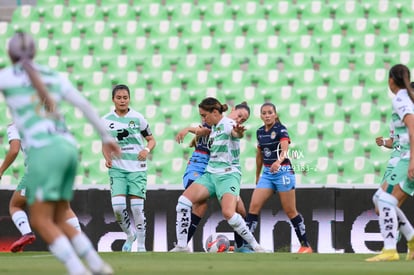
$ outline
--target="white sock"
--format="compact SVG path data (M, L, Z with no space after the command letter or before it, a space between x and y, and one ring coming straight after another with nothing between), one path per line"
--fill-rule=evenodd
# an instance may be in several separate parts
M380 195L384 192L386 192L381 189L383 188L379 188L374 194L372 198L373 203L376 209L378 209L378 200Z
M81 231L81 227L78 219L76 216L68 219L67 220L66 222L72 226L77 230L80 232Z
M138 247L143 248L145 248L146 222L146 220L144 210L144 200L142 199L131 199L131 206L132 216L133 214L136 229L138 241Z
M95 272L99 271L102 266L104 263L100 256L99 256L97 252L90 241L83 232L80 232L80 233L74 236L71 240L73 246L78 256L85 260L92 271Z
M398 220L396 210L398 204L398 200L393 196L385 192L382 192L378 200L379 220L380 228L384 241L384 249L396 249L397 240L398 224Z
M12 215L12 219L14 223L17 228L21 233L23 235L27 234L32 232L28 219L27 215L24 211L20 210L18 211L17 211Z
M176 208L177 215L176 218L176 228L177 242L177 246L183 247L187 247L187 243L189 227L190 227L191 219L192 202L188 199L185 196L181 195L178 200L178 202Z
M131 239L134 238L134 232L131 227L131 222L129 214L127 209L126 198L122 196L115 196L117 197L112 197L112 205L116 221L117 221L121 228L127 235L127 237Z
M69 274L81 274L86 273L86 269L82 262L76 254L74 249L68 239L63 235L62 235L57 238L49 245L49 249L54 256L60 261L64 264Z
M399 227L400 232L403 234L407 241L411 240L414 236L414 229L412 225L405 215L403 211L398 207L396 207L396 212L398 217Z
M259 246L259 245L253 235L250 231L241 215L237 213L235 213L228 221L229 225L250 245L253 249Z

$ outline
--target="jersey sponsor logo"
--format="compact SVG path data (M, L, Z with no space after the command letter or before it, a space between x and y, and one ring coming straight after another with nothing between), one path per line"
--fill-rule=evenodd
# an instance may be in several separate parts
M124 129L121 129L117 130L117 138L119 141L124 139L125 138L129 136L129 134L128 130Z
M114 129L114 123L110 123L109 126L110 129Z
M272 152L269 148L265 147L264 149L263 147L263 153L266 158L269 158L271 156Z

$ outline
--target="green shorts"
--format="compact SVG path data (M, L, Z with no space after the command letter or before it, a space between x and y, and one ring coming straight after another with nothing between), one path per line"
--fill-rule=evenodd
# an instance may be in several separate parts
M413 196L414 192L414 181L409 179L408 177L407 177L409 164L410 160L406 159L401 159L392 170L387 180L388 184L392 185L399 184L402 190L407 194L411 196Z
M384 173L381 183L387 182L390 186L391 185L389 177L391 176L393 170L397 164L401 159L398 157L393 157L388 161L387 166Z
M78 158L78 152L76 147L61 136L55 136L49 145L39 148L30 148L27 155L27 171L26 176L29 181L26 188L26 195L29 205L37 201L70 201L73 196L73 186L75 177L77 172Z
M147 180L147 171L130 172L116 169L110 169L109 171L111 192L111 196L122 195L132 195L140 197L144 199L146 198Z
M207 188L210 195L209 197L216 196L220 202L222 198L225 193L229 193L239 197L240 189L241 175L238 173L219 174L215 174L207 172L200 177L196 179L195 183L201 184Z
M26 189L28 181L27 183L27 171L23 176L18 185L16 189L16 191L20 191L21 196L25 196Z

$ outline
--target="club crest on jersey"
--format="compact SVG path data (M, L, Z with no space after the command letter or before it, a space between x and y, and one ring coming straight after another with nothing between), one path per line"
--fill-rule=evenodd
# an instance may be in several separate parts
M129 128L136 128L136 126L135 122L131 120L128 125Z
M270 136L271 139L275 139L277 134L275 133L277 132L273 131L272 132Z

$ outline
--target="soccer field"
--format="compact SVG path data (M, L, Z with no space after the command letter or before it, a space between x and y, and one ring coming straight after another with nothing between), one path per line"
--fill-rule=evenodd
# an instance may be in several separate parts
M365 275L390 274L394 275L401 274L413 274L414 266L414 261L405 261L405 254L400 254L401 260L397 262L390 262L368 263L363 260L372 255L360 254L302 254L280 253L258 254L224 253L217 254L207 253L157 253L153 252L143 253L132 253L112 252L110 253L101 253L104 259L112 265L116 274L238 274L260 275L265 274L301 274L306 275L313 274L324 275L339 274L354 275L361 274ZM0 274L29 274L33 275L42 274L66 274L64 267L49 252L26 252L17 254L5 253L0 253Z

